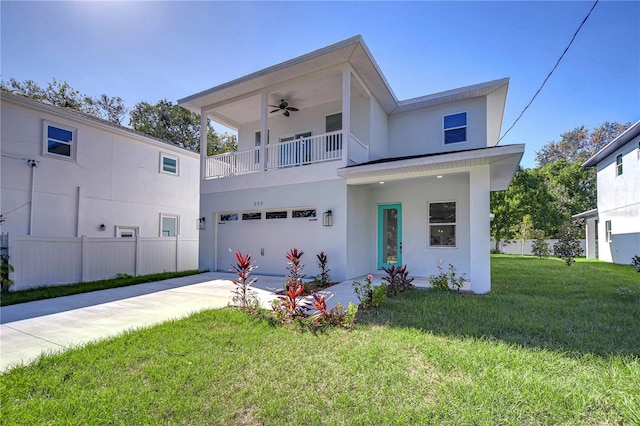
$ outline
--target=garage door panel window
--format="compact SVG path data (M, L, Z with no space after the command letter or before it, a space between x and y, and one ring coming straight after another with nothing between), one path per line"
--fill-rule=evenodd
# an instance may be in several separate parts
M314 209L305 209L303 210L293 210L292 213L292 217L295 218L315 218L316 216L316 210Z
M234 213L230 214L221 214L220 217L220 221L224 222L231 221L237 221L238 219L238 215L237 213Z
M242 220L261 220L262 218L262 213L260 212L253 212L249 213L243 213L242 216Z
M286 219L288 216L288 212L286 211L276 211L274 212L266 212L266 219Z

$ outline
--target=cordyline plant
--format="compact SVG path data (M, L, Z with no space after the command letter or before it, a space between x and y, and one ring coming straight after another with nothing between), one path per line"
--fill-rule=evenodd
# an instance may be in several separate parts
M415 278L408 278L409 273L407 269L406 265L397 267L394 265L388 268L384 267L383 268L387 275L382 279L387 282L387 287L388 289L387 294L392 296L409 288L412 287L412 282Z
M301 256L305 253L295 248L286 253L287 264L286 268L289 272L285 286L285 296L279 296L279 300L274 303L272 307L284 320L303 317L307 308L302 299L302 295L304 291L304 286L302 280L304 276L301 272L304 266L301 262Z
M243 255L239 250L235 255L236 259L236 264L231 264L238 277L233 280L233 282L236 286L232 299L235 304L242 309L257 309L259 305L259 301L256 292L250 289L250 286L256 282L258 278L249 278L256 264L251 262L250 254Z
M323 250L320 254L316 255L320 272L320 273L316 278L320 281L323 286L325 286L330 282L330 278L329 273L330 269L328 267L328 258Z

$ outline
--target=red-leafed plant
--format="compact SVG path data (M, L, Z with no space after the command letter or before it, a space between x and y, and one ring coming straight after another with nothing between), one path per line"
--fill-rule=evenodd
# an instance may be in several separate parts
M316 278L320 282L322 286L326 286L330 281L330 277L329 273L330 269L328 267L328 260L327 256L323 250L321 253L316 255L318 266L320 270L320 274Z
M393 265L388 268L384 267L383 268L387 275L382 280L387 281L388 293L390 295L395 295L399 292L401 292L411 287L414 279L408 277L409 273L408 273L406 265L398 267Z
M235 255L236 259L236 264L231 264L237 275L237 277L233 281L236 287L232 299L235 305L243 309L255 309L259 306L259 302L256 292L250 289L250 286L256 282L258 278L251 278L250 276L256 264L252 262L250 254L243 255L239 250Z
M273 308L282 318L283 320L304 317L307 309L302 297L305 287L302 281L303 277L302 270L304 266L301 262L301 256L305 253L295 248L286 253L287 264L286 268L289 272L285 286L285 296L279 296L280 301L273 304Z

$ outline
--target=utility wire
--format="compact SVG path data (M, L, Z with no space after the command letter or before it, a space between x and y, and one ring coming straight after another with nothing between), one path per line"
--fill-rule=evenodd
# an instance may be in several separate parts
M583 20L578 28L575 32L569 43L561 55L552 69L544 80L540 87L536 92L529 102L525 107L506 132L502 135L498 141L498 144L509 132L515 125L523 115L525 111L529 108L553 73L556 69L574 41L577 35L581 29L588 19L597 4L598 4L599 0L595 0L595 1L588 13Z

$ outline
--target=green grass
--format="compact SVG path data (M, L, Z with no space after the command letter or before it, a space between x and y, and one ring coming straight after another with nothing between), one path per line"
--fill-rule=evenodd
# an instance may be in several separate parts
M192 275L200 273L198 270L190 270L186 271L161 273L137 276L130 276L112 279L56 286L37 287L23 290L6 292L0 293L0 306L4 306L21 303L64 296L89 292L93 291L126 286Z
M18 367L3 375L0 386L1 424L219 424L223 425L408 424L571 424L640 424L640 302L617 297L612 293L621 286L640 294L640 276L630 267L582 261L568 268L554 259L493 256L493 293L482 296L414 290L387 301L380 310L367 312L353 329L310 330L275 325L270 319L228 309L208 311L148 329L129 332L120 337L56 355L43 357L30 366Z

